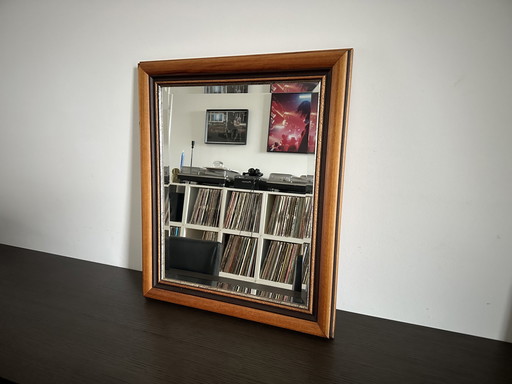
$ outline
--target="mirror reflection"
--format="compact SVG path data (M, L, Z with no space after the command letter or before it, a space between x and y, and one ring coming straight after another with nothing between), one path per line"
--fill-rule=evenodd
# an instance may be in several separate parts
M311 298L313 261L312 250L312 231L316 158L321 100L321 80L305 80L189 85L159 84L157 88L161 181L161 240L160 281L185 285L292 307L308 308Z

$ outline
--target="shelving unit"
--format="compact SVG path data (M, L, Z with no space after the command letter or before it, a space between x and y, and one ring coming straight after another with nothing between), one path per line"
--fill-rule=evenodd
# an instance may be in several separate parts
M307 285L309 277L309 253L311 238L312 195L269 191L249 190L191 184L170 183L165 186L165 231L171 235L177 235L190 238L217 241L224 244L219 276L288 290L292 289L296 257L303 254L303 287Z

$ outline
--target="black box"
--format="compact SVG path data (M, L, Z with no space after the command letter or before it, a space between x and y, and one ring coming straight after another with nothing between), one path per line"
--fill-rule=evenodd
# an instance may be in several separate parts
M260 185L260 178L261 177L244 175L245 176L237 176L234 178L234 182L233 186L236 188L254 190L258 190Z

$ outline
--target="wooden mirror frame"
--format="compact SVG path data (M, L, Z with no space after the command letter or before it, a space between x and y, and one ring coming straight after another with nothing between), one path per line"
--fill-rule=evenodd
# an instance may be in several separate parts
M334 337L337 277L344 159L346 139L352 53L352 49L340 49L291 53L139 62L138 68L140 128L142 207L143 295L147 297L237 317L328 338ZM323 100L323 120L316 160L314 228L312 241L315 263L313 300L314 304L308 316L294 316L285 311L270 311L259 305L245 305L243 300L219 300L214 293L198 295L188 293L184 290L167 290L158 283L158 262L159 232L157 226L159 204L158 200L159 178L159 152L155 143L155 122L156 106L153 84L155 80L164 77L184 82L188 79L234 79L264 77L271 74L284 74L288 76L310 74L321 75L325 81L325 92Z

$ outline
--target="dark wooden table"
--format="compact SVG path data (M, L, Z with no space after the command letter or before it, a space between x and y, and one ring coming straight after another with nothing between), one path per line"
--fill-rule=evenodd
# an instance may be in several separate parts
M0 377L19 383L315 383L479 383L512 383L512 344L365 316L341 311L337 312L336 335L335 340L326 340L260 324L147 299L141 295L141 272L133 271L4 245L0 245Z

